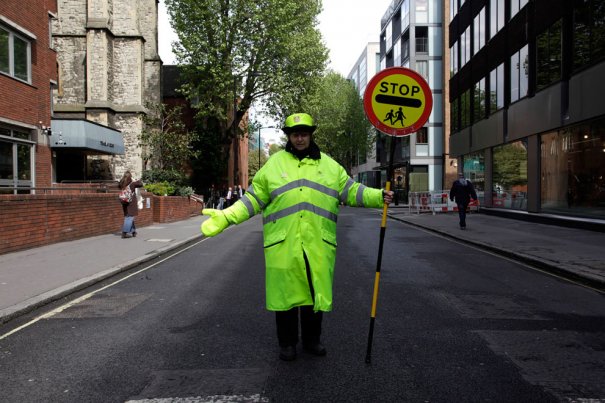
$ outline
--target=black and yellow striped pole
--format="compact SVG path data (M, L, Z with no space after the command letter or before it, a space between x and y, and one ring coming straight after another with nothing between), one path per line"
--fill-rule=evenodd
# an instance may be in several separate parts
M373 293L371 313L370 324L365 361L367 364L371 363L371 357L373 336L377 305L380 277L381 265L386 227L388 203L384 202L383 207L380 234L379 246L376 269ZM396 141L396 137L390 137L390 156L387 173L387 179L385 187L386 192L390 191L391 184L391 180L393 176L393 163Z
M421 75L414 71L404 67L390 67L380 71L369 81L364 93L364 110L368 119L373 126L381 132L390 136L390 157L388 164L386 191L390 191L392 177L396 138L409 135L421 129L428 120L431 113L433 100L431 90L428 84ZM373 294L371 316L366 358L366 363L371 363L372 343L376 313L384 239L386 228L387 206L386 202L383 207L378 256Z

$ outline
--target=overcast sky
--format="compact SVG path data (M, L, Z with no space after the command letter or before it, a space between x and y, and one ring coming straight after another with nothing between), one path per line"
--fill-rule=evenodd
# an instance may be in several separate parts
M346 77L361 54L368 42L379 42L380 20L393 0L323 0L323 11L319 17L319 27L326 45L330 52L330 62L329 67ZM159 6L159 54L165 64L175 64L175 60L171 50L171 42L176 40L176 36L170 27L163 0L161 0ZM266 137L264 131L262 137Z

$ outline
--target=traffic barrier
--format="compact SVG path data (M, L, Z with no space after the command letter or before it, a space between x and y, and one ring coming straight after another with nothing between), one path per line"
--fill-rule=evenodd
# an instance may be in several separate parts
M413 212L417 214L428 212L434 214L442 212L454 212L458 211L457 204L449 199L449 190L439 190L441 191L423 192L410 192L409 197L408 210L410 214ZM469 204L469 210L479 211L480 204L478 200L471 200Z

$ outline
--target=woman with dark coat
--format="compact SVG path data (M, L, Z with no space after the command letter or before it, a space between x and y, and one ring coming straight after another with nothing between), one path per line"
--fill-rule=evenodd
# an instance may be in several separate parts
M135 218L138 214L138 207L136 195L136 189L144 186L141 180L133 181L130 171L126 171L119 183L120 190L126 189L126 187L130 187L132 197L129 202L122 202L122 206L124 215L124 222L122 228L122 238L136 237L137 234L135 224Z

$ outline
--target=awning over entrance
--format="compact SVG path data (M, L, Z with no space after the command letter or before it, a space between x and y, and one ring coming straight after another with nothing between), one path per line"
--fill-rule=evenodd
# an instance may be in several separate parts
M56 149L78 149L91 150L98 154L124 154L125 150L122 135L120 131L86 120L60 119L51 119L51 148Z

